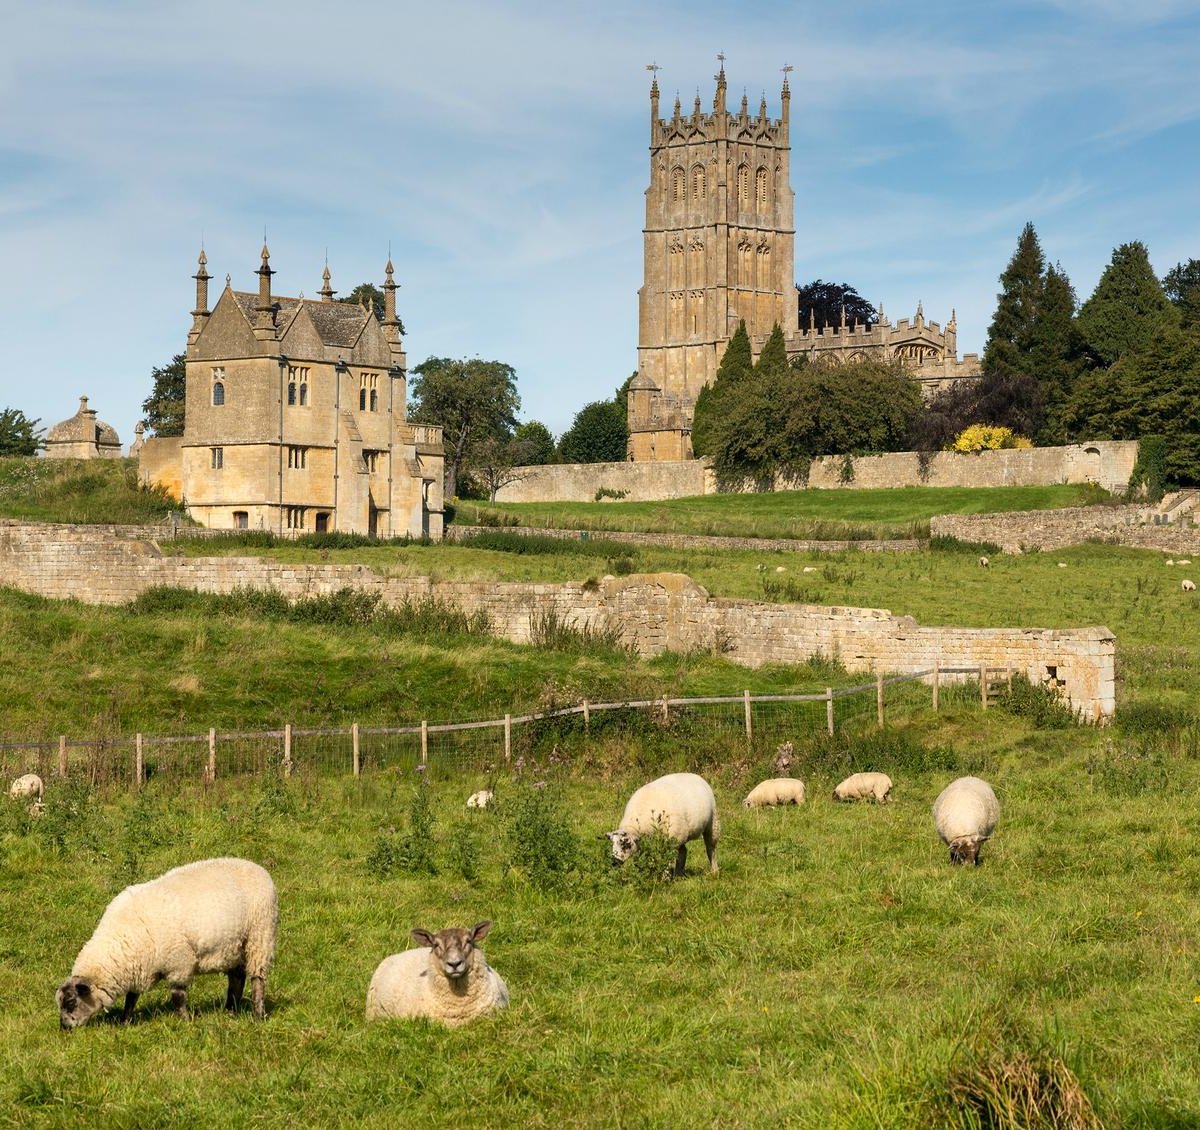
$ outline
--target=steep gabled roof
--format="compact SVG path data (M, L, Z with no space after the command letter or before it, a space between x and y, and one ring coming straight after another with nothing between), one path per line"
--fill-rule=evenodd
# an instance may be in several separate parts
M276 312L275 325L282 335L303 307L307 313L323 344L343 348L353 348L372 315L355 303L329 302L272 295L272 304ZM257 316L258 297L257 293L233 291L233 295L249 325L254 327Z

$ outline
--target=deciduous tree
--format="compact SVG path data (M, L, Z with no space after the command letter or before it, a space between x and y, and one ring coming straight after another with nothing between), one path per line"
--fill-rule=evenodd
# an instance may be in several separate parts
M179 353L165 366L154 368L151 373L152 393L142 404L146 425L154 436L181 436L184 430L185 418L186 354Z

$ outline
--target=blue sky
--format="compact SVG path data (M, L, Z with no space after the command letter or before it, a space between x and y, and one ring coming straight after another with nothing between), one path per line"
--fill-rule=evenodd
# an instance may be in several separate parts
M239 289L251 289L265 227L279 293L315 295L327 251L336 289L380 280L391 243L410 367L431 355L495 357L516 367L525 419L541 419L559 434L585 402L607 396L634 369L644 190L647 182L648 61L658 62L664 97L711 101L716 52L725 52L731 102L745 90L777 116L781 65L791 63L797 279L846 281L898 319L923 302L927 317L944 322L957 307L961 352L982 348L1000 274L1027 219L1086 299L1117 243L1143 239L1159 274L1200 251L1200 1L1031 0L1021 3L661 3L328 3L51 3L7 5L0 77L0 401L49 424L72 414L83 392L127 444L150 386L149 371L183 349L194 295L193 272L202 234L216 291L228 271Z

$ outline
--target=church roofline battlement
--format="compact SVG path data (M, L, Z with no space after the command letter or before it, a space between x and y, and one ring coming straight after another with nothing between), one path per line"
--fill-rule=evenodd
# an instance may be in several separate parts
M782 112L779 118L771 118L767 112L765 90L761 96L757 113L751 113L748 96L743 92L738 112L726 109L727 82L723 64L724 56L717 56L721 63L719 73L714 77L716 84L711 113L703 110L698 86L691 112L685 113L678 92L675 98L672 114L666 118L659 114L660 93L657 81L657 65L651 64L649 68L656 73L650 89L651 111L651 150L679 142L726 140L735 142L744 141L787 147L790 106L790 89L786 78L791 66L783 68L785 76L780 94Z

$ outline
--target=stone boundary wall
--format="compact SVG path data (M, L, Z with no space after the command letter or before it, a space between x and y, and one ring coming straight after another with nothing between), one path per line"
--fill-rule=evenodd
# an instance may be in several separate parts
M1048 629L985 629L923 626L885 610L773 604L715 598L682 574L648 574L606 579L598 585L567 583L435 582L427 577L388 577L362 565L288 564L252 557L166 557L154 541L123 536L111 528L36 524L0 521L0 585L48 597L100 604L124 604L152 586L171 586L218 593L244 588L271 589L293 599L349 589L378 593L388 605L434 598L469 612L486 612L498 636L527 643L539 618L552 614L579 627L618 631L640 655L653 655L665 651L714 650L741 664L798 663L817 653L840 660L849 671L914 672L934 666L1010 668L1025 673L1031 681L1061 687L1083 717L1096 721L1112 715L1115 705L1115 638L1106 628Z
M908 452L852 457L853 479L843 482L846 459L842 456L826 456L813 461L806 483L779 477L773 489L856 489L911 486L962 487L1027 486L1094 482L1114 493L1125 490L1137 459L1137 441L1100 441L1057 447L987 451L969 455L952 452L922 453ZM518 469L524 477L498 490L497 502L594 501L598 490L624 491L626 501L655 501L717 493L717 481L707 461L692 460L681 462L639 462L551 465ZM755 493L754 484L747 483L743 493Z
M1029 550L1051 550L1097 541L1176 554L1200 556L1200 528L1179 524L1153 524L1158 514L1153 506L1102 506L970 515L945 515L931 519L931 534L975 542L989 541L1000 545L1004 553L1019 553Z
M445 530L446 540L468 542L478 532L495 531L568 540L584 540L588 538L634 545L642 545L681 549L742 549L764 551L805 551L832 552L848 550L912 552L921 548L925 543L917 539L871 540L825 540L781 539L638 532L596 529L586 530L516 526L485 527L452 525Z

